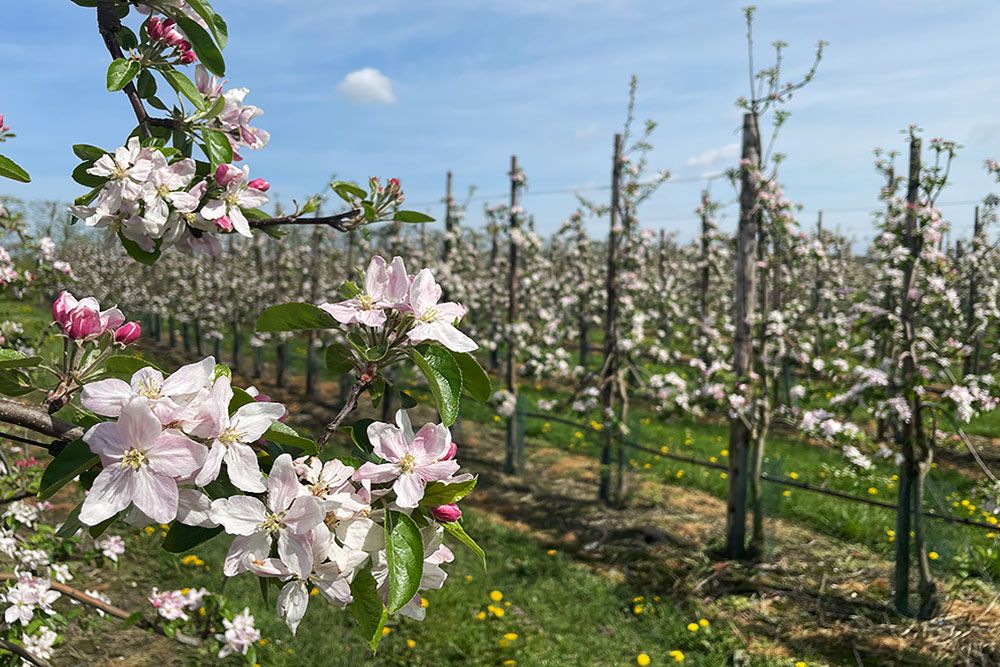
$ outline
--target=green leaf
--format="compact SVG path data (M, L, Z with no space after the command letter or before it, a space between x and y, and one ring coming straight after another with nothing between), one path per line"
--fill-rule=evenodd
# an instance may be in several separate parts
M485 553L481 547L465 532L461 524L456 521L441 524L447 532L469 549L480 558L484 571L487 569Z
M72 147L73 152L77 157L86 162L93 162L102 157L108 152L103 149L95 146L85 144L74 144Z
M254 403L255 399L243 389L238 387L231 387L233 392L233 396L228 407L230 415L236 412L241 406Z
M176 91L192 102L198 110L204 110L207 105L205 98L195 85L186 75L171 68L161 69L161 73L170 86Z
M97 538L102 534L113 524L120 518L125 516L129 510L124 510L116 514L102 522L94 526L89 527L88 532L92 538Z
M305 454L315 455L319 453L318 446L314 440L299 434L292 428L281 422L274 422L270 428L264 433L263 438L267 441L295 448L302 450Z
M130 378L134 373L143 368L147 367L151 367L162 372L160 368L153 363L140 357L131 355L113 355L107 359L105 366L108 372L113 375L117 376Z
M78 439L69 443L48 465L43 473L39 487L38 500L44 500L50 498L63 486L98 463L99 459L82 439Z
M353 182L341 181L335 181L330 185L334 192L346 202L351 203L358 199L364 199L368 193Z
M155 251L150 252L143 249L135 242L127 238L119 232L118 236L127 253L134 259L143 264L152 265L156 262L160 255L160 240L157 238Z
M223 132L215 130L204 129L202 134L205 141L204 150L213 167L222 164L227 164L233 161L233 150L228 138Z
M386 554L389 582L389 596L388 607L389 613L395 613L404 606L417 594L423 570L423 546L420 532L414 521L405 514L397 512L388 512L385 524Z
M112 61L109 66L107 72L107 89L111 92L120 91L139 74L141 67L138 61L131 59L118 58Z
M67 539L73 537L83 526L79 519L79 515L82 509L82 501L69 513L64 521L55 534L58 538Z
M0 154L0 177L4 177L13 180L26 183L31 181L29 174L21 167L12 160Z
M211 539L223 531L223 527L207 528L187 525L174 520L162 542L163 549L172 553L180 553L191 549Z
M428 215L416 211L400 210L395 212L393 219L394 221L406 223L425 223L432 222L436 219Z
M139 73L136 85L136 90L140 97L144 99L149 98L156 95L157 89L157 84L154 76L147 70L144 69Z
M217 15L206 0L188 0L187 4L203 19L208 26L220 48L223 50L226 46L228 35L225 22Z
M367 454L372 453L373 447L368 437L367 432L368 427L375 421L368 418L364 418L356 421L347 427L350 431L352 440L359 449Z
M30 367L36 366L41 363L41 357L35 356L29 357L15 350L9 349L0 349L0 370Z
M475 358L469 353L450 352L461 370L463 390L475 400L481 403L488 402L492 394L491 380Z
M476 485L478 479L474 478L464 482L451 484L447 484L437 481L429 483L425 488L424 495L420 502L420 506L425 507L434 507L456 503L470 493Z
M256 332L296 331L316 329L331 329L340 327L337 321L329 314L315 305L302 302L293 302L269 307L262 312L256 323Z
M350 372L354 368L353 359L350 348L342 343L334 343L327 348L325 354L325 360L327 369L333 373L342 374Z
M195 21L178 12L172 15L178 26L190 42L201 63L212 73L220 77L225 76L225 64L223 56L219 48L215 43L211 35Z
M107 182L107 178L88 173L88 171L94 164L90 162L82 162L73 171L71 175L72 179L76 182L87 187L98 187L102 186Z
M422 345L410 351L411 357L424 375L434 397L442 422L446 426L450 426L457 420L463 381L461 369L451 353L444 348L436 345Z
M350 587L353 600L349 605L348 609L358 626L359 631L374 654L381 640L388 613L377 590L377 584L370 571L366 569L358 573L353 580Z
M354 281L346 280L339 286L339 294L345 299L350 299L361 294L361 289Z
M8 370L0 370L0 394L8 396L21 396L31 392L35 388L31 385L29 376L21 369L12 369Z
M131 614L123 620L121 628L127 628L144 619L144 615L142 611L136 611Z

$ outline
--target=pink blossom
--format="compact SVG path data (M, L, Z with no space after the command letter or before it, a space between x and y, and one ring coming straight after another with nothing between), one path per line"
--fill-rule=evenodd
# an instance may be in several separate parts
M425 487L428 482L447 479L459 469L458 463L452 460L442 460L450 448L451 434L444 425L425 424L414 436L407 414L401 409L396 416L397 426L380 422L370 423L367 433L376 455L387 462L379 464L367 462L358 469L354 476L354 480L370 480L374 483L393 483L392 488L396 495L396 504L402 508L416 508L424 495Z
M265 204L269 201L268 197L261 191L248 187L249 167L245 167L241 170L231 165L220 165L216 172L216 180L224 189L217 198L209 200L201 210L201 215L208 220L216 220L224 216L230 220L233 228L237 233L247 237L252 237L249 223L241 208L255 209Z
M433 507L431 510L431 514L439 521L444 522L453 522L459 520L463 513L457 504L450 504Z
M117 422L102 422L90 428L83 438L93 452L100 457L103 468L84 501L79 517L85 525L97 525L132 505L158 523L167 523L176 517L178 497L177 480L191 475L199 468L205 457L205 449L177 431L164 430L144 397L138 397L123 407Z
M94 340L106 331L117 329L124 321L124 316L118 308L110 308L102 311L98 302L92 297L87 297L78 301L72 294L64 290L53 304L53 319L61 328L64 334L75 340Z
M308 494L304 495L289 454L283 454L275 460L267 480L267 506L256 498L248 496L236 496L214 500L210 514L212 520L224 527L226 532L236 536L226 557L224 575L233 576L248 569L252 561L261 561L268 558L273 538L277 538L278 557L291 572L304 577L313 569L313 555L309 531L322 522L324 516L320 500Z
M387 266L385 260L379 256L373 256L365 272L364 289L360 294L347 300L334 303L323 303L319 307L327 312L342 324L362 324L372 327L380 327L386 322L386 315L384 311L405 300L409 283L409 279L402 259L398 257L393 258L391 266Z
M440 343L450 350L457 352L471 352L479 347L473 340L456 328L455 323L465 315L465 308L458 303L450 302L439 303L442 292L441 286L436 283L430 270L425 268L418 273L410 286L408 305L412 312L416 322L407 335L413 342L432 340Z

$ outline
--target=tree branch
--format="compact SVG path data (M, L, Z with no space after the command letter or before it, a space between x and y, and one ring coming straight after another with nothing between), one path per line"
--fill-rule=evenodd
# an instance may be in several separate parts
M321 451L349 414L356 409L359 397L363 391L367 388L370 383L360 379L351 387L350 392L344 405L333 420L327 425L323 433L317 441L319 451Z
M0 399L0 422L6 423L18 426L52 437L55 441L47 445L35 443L39 446L47 448L51 455L57 455L65 446L69 442L80 438L84 435L85 429L50 415L44 409L5 399Z
M121 24L115 12L114 3L110 0L99 0L96 11L99 30L109 54L115 59L121 59L125 57L117 41L116 32L121 28ZM144 136L150 136L150 119L134 84L130 81L123 89L133 109L142 132Z
M35 656L24 648L24 647L4 639L0 639L0 646L21 658L28 663L37 667L50 667L50 663L42 658Z
M128 611L99 599L75 588L51 579L50 587L80 602L96 608L109 615L122 620L128 620L133 616ZM150 630L164 636L168 636L161 626L155 622L142 618L134 624L144 629ZM172 638L180 643L190 646L201 646L201 640L185 635L179 632L175 632ZM0 580L16 581L18 575L11 573L0 573Z
M250 228L262 228L286 225L326 225L343 232L351 231L354 227L344 224L362 213L362 209L353 209L335 215L329 216L305 218L295 215L283 216L259 220L249 220Z

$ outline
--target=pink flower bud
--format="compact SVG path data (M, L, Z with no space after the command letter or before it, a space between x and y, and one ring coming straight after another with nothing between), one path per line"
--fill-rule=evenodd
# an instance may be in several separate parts
M185 42L183 35L179 31L171 29L164 34L164 40L169 46L178 47Z
M183 40L176 45L179 50L184 52L192 50L192 45L187 40Z
M68 291L63 290L52 305L52 313L53 321L60 325L65 332L69 321L69 316L78 303L76 299Z
M157 17L153 17L148 20L146 27L147 35L153 40L159 40L163 35L163 25L161 20Z
M269 190L270 186L269 182L262 178L255 178L248 182L247 187L257 190L261 192L265 192Z
M215 220L216 225L221 231L229 232L233 230L233 225L231 221L227 216L224 215Z
M64 331L71 339L78 340L83 340L99 336L103 331L100 313L96 310L86 306L79 306L70 313L68 324L64 326Z
M122 345L128 345L138 340L141 334L141 327L139 322L133 321L125 324L118 328L114 334L114 341Z
M457 504L449 504L433 507L431 510L431 514L439 521L447 523L453 522L459 520L463 514Z
M194 51L188 50L181 53L179 57L179 61L181 64L188 65L193 63L196 61L197 57Z
M233 165L229 164L220 164L215 173L215 179L218 184L223 187L227 186L235 180L242 176L242 171Z
M448 450L440 460L451 460L455 458L457 454L457 445L455 442L451 442Z

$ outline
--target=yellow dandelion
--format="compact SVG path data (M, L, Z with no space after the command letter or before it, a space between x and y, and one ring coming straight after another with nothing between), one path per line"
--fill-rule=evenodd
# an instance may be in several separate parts
M867 489L867 493L871 495L877 495L879 490L875 487L870 487Z
M930 551L928 554L928 558L931 560L935 560L939 559L939 554L935 551Z
M556 555L557 551L554 549L550 549L545 553L549 556L553 556Z
M727 449L723 449L720 451L720 455L723 457L728 457L729 455L729 450Z
M475 615L475 619L479 621L485 620L486 616L486 612L482 611L480 611Z
M499 602L504 598L503 593L497 590L492 590L489 594L490 599L494 602Z
M412 639L407 639L406 642L406 646L411 649L415 648L416 644L416 641Z
M651 659L649 655L645 653L640 653L636 658L636 664L641 667L645 667L651 664Z
M644 606L640 604L638 604L633 607L633 613L636 615L640 615L642 614L644 610Z
M675 475L676 478L679 479L683 477L684 475L684 470L678 470Z
M493 417L493 421L496 423L497 423L501 422L502 418L498 415L494 415Z
M507 640L508 641L514 641L518 639L518 634L514 632L509 632L503 635L503 639Z
M714 463L716 463L718 460L716 456L710 456L709 458L709 462Z
M699 624L694 622L687 624L687 630L693 633L698 631L699 629Z
M797 472L793 471L789 473L789 477L793 480L797 480L799 478L799 474Z
M391 627L385 626L382 630L382 635L385 636L389 635L392 631Z
M786 498L791 496L791 491L789 490L784 490L782 493L783 497L787 497Z
M266 638L262 638L257 641L257 644L262 647L263 647L267 645L268 641Z
M591 428L596 431L601 431L603 428L603 424L600 423L595 420L591 420L590 423Z
M702 618L698 620L698 624L703 628L707 628L710 626L710 622L708 619Z
M682 651L677 650L673 650L668 653L673 659L677 663L684 662L685 657Z
M421 596L420 605L422 608L426 608L429 606L429 602L426 598L422 597Z

